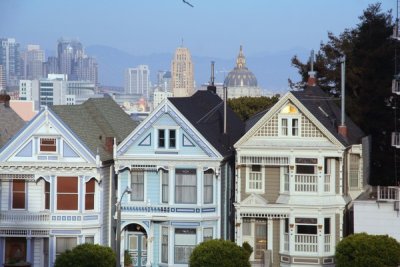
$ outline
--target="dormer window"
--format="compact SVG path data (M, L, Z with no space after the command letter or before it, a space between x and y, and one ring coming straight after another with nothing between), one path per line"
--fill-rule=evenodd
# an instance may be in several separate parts
M158 129L157 132L157 140L156 145L157 143L157 149L177 149L177 129Z
M57 150L57 145L56 138L40 138L40 144L39 149L40 147L40 152L56 152Z
M297 108L291 104L287 104L281 111L279 115L279 123L280 135L282 136L295 137L300 135L300 115Z

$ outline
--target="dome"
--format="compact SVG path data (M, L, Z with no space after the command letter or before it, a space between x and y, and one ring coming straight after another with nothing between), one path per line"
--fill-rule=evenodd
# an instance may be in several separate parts
M231 87L257 87L257 80L255 76L245 65L245 58L242 51L242 46L240 46L240 51L236 61L236 67L231 71L228 74L224 81L224 86Z

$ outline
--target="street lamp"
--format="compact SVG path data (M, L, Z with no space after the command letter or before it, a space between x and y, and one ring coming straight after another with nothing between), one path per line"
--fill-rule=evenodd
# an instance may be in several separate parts
M130 194L132 193L132 189L127 186L125 190L123 192L118 202L116 203L117 213L116 240L116 259L117 257L116 267L120 267L121 265L120 266L121 258L120 260L121 234L121 203L122 199L125 194Z

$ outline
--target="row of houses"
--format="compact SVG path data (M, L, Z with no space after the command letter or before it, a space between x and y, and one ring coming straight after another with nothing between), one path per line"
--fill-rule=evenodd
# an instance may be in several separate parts
M206 91L198 91L192 97L168 98L138 125L129 118L111 98L90 99L81 105L71 106L53 106L44 109L25 125L8 106L5 98L0 108L0 187L0 262L25 261L34 266L53 266L57 255L82 243L97 243L115 248L122 265L126 250L133 257L133 266L187 266L191 252L198 243L211 239L230 239L240 245L247 241L254 249L250 259L254 266L334 266L334 247L348 231L352 201L362 192L368 176L368 140L357 126L347 117L345 125L340 124L340 110L318 86L309 86L302 91L287 92L273 107L258 114L245 123L218 97L212 87Z

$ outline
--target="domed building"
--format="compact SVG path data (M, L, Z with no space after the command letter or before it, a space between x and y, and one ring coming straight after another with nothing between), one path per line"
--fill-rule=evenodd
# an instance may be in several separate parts
M242 46L240 46L240 50L236 62L236 67L231 71L228 74L224 81L224 85L227 89L228 98L237 98L245 96L257 97L262 95L260 86L258 88L257 80L255 76L246 66L246 60L242 50Z

